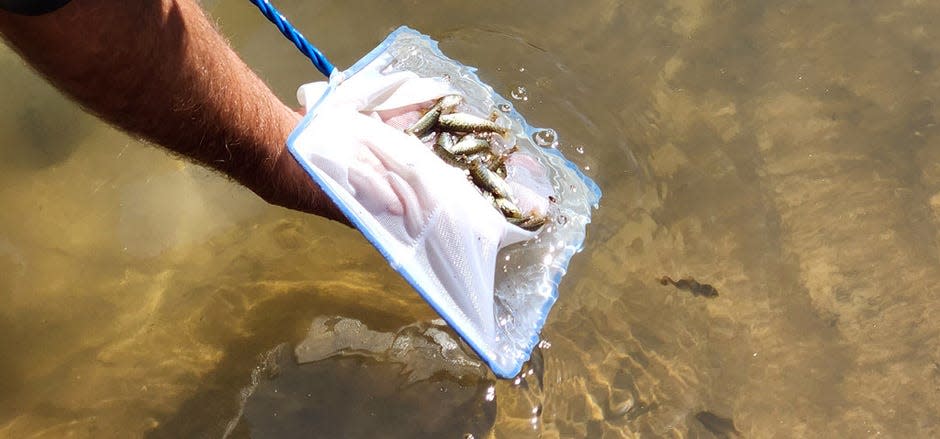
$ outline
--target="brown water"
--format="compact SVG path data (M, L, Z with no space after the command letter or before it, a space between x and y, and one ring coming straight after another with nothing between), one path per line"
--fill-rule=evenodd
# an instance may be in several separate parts
M393 2L280 0L278 4L340 67L349 65L402 23L438 38L445 54L479 68L480 76L504 96L523 85L528 98L515 104L531 123L559 131L564 152L586 168L605 193L583 253L575 258L542 336L552 345L540 352L525 380L500 382L489 375L435 369L437 363L364 352L296 365L289 352L324 320L363 323L369 331L317 336L321 343L353 343L423 330L435 315L356 232L325 221L264 205L245 190L103 126L57 95L7 50L0 51L5 101L0 134L0 437L221 437L344 437L690 437L934 437L940 434L940 250L940 139L934 115L940 84L940 44L935 34L940 8L936 2L676 2ZM290 103L296 86L318 75L246 1L205 2L239 52ZM716 287L721 296L710 300L656 282L663 275L693 278Z

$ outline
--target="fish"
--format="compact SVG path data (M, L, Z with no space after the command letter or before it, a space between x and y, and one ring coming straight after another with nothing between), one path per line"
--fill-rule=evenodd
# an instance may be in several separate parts
M506 162L511 154L518 150L518 146L514 146L505 153L503 154L496 154L492 159L487 162L487 167L501 177L505 178L507 174Z
M478 187L491 193L498 198L512 199L510 186L504 180L486 167L483 163L481 159L477 158L470 162L469 169L471 178Z
M535 213L531 213L520 222L514 224L526 230L531 231L536 231L548 222L548 216Z
M462 102L463 98L458 95L446 95L440 99L420 118L412 126L405 130L406 133L415 135L420 138L428 133L435 125L438 121L441 115L454 109Z
M468 114L464 113L455 113L451 114L441 115L437 118L437 125L441 130L451 132L480 133L497 133L502 135L506 134L508 130L492 121Z
M732 419L719 416L708 411L700 411L694 417L708 430L716 436L722 438L740 437L741 433L736 428Z
M523 214L521 210L511 201L507 199L503 198L493 198L492 204L507 218L511 218L515 219L522 218Z
M668 276L664 276L658 280L663 285L671 285L679 289L689 291L695 296L700 296L708 298L718 297L719 294L716 288L709 284L703 284L698 282L693 278L682 279L675 281Z
M468 164L460 159L450 152L450 148L452 148L454 143L452 135L448 133L441 133L435 142L432 146L432 151L448 165L462 169L468 169Z
M437 138L436 143L447 149L449 151L451 150L456 141L453 135L449 133L440 133Z
M490 150L491 146L488 140L472 135L467 135L462 138L449 149L454 155L470 155Z

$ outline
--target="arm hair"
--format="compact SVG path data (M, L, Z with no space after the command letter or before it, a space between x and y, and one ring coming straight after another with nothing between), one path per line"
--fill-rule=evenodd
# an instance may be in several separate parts
M89 111L119 128L225 174L252 190L268 202L342 221L344 217L285 149L286 139L300 117L277 99L270 90L233 51L211 23L195 0L73 0L59 10L35 18L0 12L0 32L22 57L53 84Z

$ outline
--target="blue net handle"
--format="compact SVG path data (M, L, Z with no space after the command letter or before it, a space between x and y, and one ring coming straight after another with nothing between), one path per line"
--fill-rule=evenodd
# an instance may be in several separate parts
M275 24L282 34L293 43L303 54L309 58L317 69L325 76L329 78L335 68L317 48L307 41L303 35L293 27L281 13L267 0L248 0L258 7L265 17Z

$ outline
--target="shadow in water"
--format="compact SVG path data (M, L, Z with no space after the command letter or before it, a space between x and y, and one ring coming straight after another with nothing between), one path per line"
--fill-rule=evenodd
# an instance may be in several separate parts
M493 427L497 405L484 399L493 382L476 376L459 379L442 372L422 381L409 382L405 364L379 361L363 356L332 357L318 362L298 365L289 349L278 349L276 363L268 369L268 376L260 381L246 401L242 416L232 430L231 437L274 438L312 437L345 438L406 437L410 438L454 436L463 433L482 438Z
M416 317L400 310L381 310L340 295L306 288L275 296L253 307L243 322L244 329L225 343L224 353L216 368L204 376L198 389L173 413L158 421L157 426L145 435L150 438L221 437L240 411L243 415L231 432L231 437L385 437L433 437L450 432L468 432L478 436L492 428L495 418L495 403L485 403L485 395L492 383L485 376L458 377L445 373L437 373L426 379L409 382L404 363L386 362L358 356L334 357L298 366L289 349L277 348L272 353L285 352L284 357L274 357L276 373L263 374L253 387L252 373L272 347L299 341L316 315L340 315L359 320L383 332L412 323Z
M29 94L29 98L19 107L7 113L6 120L0 124L0 132L11 133L0 150L0 158L6 166L27 169L42 169L65 161L80 146L83 139L96 127L93 117L85 113L80 107L63 96L50 85L39 82L38 78L21 74L19 78L11 79L12 83L24 88Z

